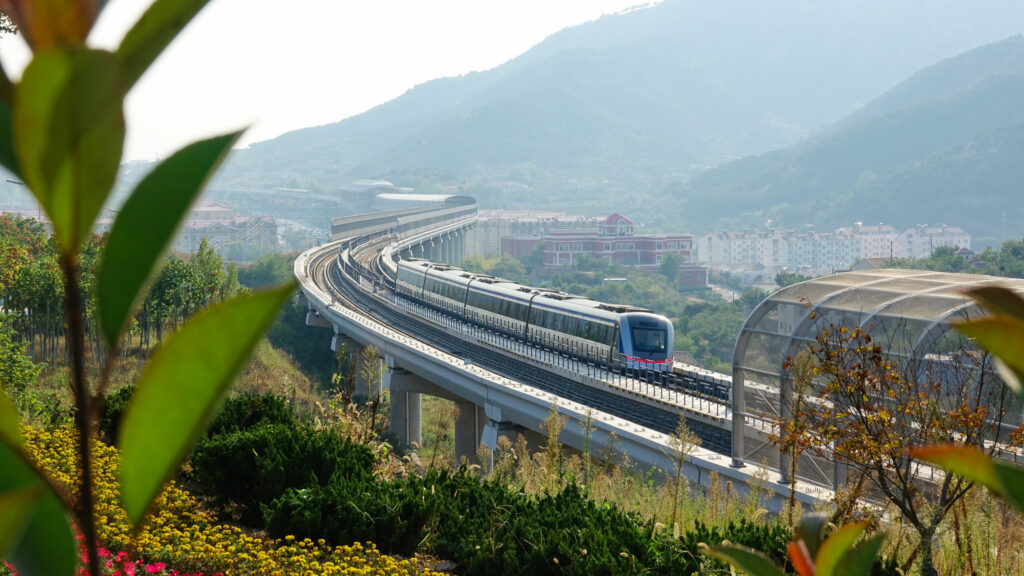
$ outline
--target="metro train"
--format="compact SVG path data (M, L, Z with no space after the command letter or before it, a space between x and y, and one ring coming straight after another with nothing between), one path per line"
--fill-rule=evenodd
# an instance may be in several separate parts
M395 289L399 295L466 320L558 352L612 366L622 366L631 369L671 372L673 365L673 325L668 319L643 308L602 303L588 298L519 284L499 278L469 272L456 267L420 259L408 259L398 263Z

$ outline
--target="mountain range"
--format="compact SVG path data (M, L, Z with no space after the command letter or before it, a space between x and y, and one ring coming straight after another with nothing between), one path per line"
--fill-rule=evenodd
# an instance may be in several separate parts
M829 2L785 0L779 2L666 0L658 4L610 16L556 33L524 54L491 70L431 81L362 114L332 124L299 130L235 153L219 180L249 184L313 187L329 191L357 179L385 177L400 185L458 187L479 197L483 206L554 208L594 214L624 211L659 228L700 232L727 226L756 225L768 218L787 225L847 223L853 220L899 221L889 211L908 212L894 198L921 199L925 187L944 199L929 205L938 214L968 187L1002 176L1015 133L1011 103L1019 86L1015 74L1020 38L957 55L1024 31L1024 3L1007 0L978 3L944 0ZM486 183L511 180L528 185L513 194ZM945 165L972 168L932 182ZM980 212L991 211L991 202L977 197Z
M769 220L778 226L827 229L856 221L889 223L901 229L918 224L959 225L973 234L993 237L1024 234L1024 212L1019 202L1024 170L1024 38L1016 36L951 58L924 69L828 129L793 146L732 162L694 176L679 192L688 200L673 213L699 222L714 219L722 226L762 225Z

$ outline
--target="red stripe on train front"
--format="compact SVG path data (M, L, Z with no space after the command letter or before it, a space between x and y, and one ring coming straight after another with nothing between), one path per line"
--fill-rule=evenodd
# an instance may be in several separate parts
M626 359L631 361L635 361L643 363L662 364L669 363L673 361L673 359L669 359L658 361L660 360L651 360L625 355Z

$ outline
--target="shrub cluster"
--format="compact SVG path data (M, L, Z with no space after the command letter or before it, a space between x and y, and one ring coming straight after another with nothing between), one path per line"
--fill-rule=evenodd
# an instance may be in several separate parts
M317 430L305 423L265 425L240 429L210 436L199 442L192 456L192 477L198 489L223 510L232 510L242 523L257 527L262 517L261 509L290 489L300 490L323 486L329 483L357 486L368 489L374 482L372 475L373 455L369 449L340 437L333 430Z
M699 523L676 538L652 521L593 499L576 483L540 496L525 495L496 480L483 481L463 467L459 471L431 470L424 475L382 482L373 475L374 456L370 449L341 437L337 432L297 421L281 397L268 395L230 399L197 446L191 458L191 482L222 515L229 515L252 528L263 529L279 542L322 542L324 547L372 540L382 553L410 556L425 550L456 563L462 573L484 575L522 573L595 574L643 573L664 574L729 574L728 566L701 553L702 544L712 545L727 541L765 551L779 564L785 563L785 549L791 535L782 525L740 521L717 527ZM118 394L114 394L103 422L116 422L123 407Z
M119 459L116 449L97 441L93 447L93 460L95 464L98 530L101 539L114 554L134 564L144 558L143 565L165 564L166 572L181 571L191 573L236 575L275 574L309 574L326 575L361 574L387 576L435 575L417 558L400 560L384 555L373 544L356 542L343 546L330 546L323 540L299 539L289 536L275 540L248 534L237 527L224 524L201 508L195 498L172 481L156 500L154 509L136 533L120 505L117 480ZM77 488L75 431L67 427L48 431L26 427L22 429L27 453L57 482L73 492ZM0 575L6 569L0 564Z

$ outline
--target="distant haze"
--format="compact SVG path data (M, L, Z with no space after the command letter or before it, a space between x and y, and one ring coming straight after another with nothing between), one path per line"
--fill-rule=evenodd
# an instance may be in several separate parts
M378 0L363 2L328 0L291 0L283 3L266 0L212 0L128 98L129 134L125 159L154 160L197 138L252 125L242 144L268 139L286 131L338 121L395 97L411 87L435 78L490 68L516 56L557 30L635 5L637 0L509 0L480 2L472 0ZM151 0L110 0L94 33L94 44L113 47ZM0 43L0 55L8 72L20 72L28 55L20 39L6 38Z
M920 69L983 44L1002 40L1024 28L1024 3L1008 0L978 3L927 0L834 2L726 0L718 2L668 0L652 7L603 18L558 32L516 59L488 71L432 81L344 122L297 131L256 146L232 160L232 177L263 183L296 181L328 187L356 179L438 169L457 179L510 179L550 188L581 181L607 182L636 189L654 182L683 178L726 161L796 143L866 104Z

